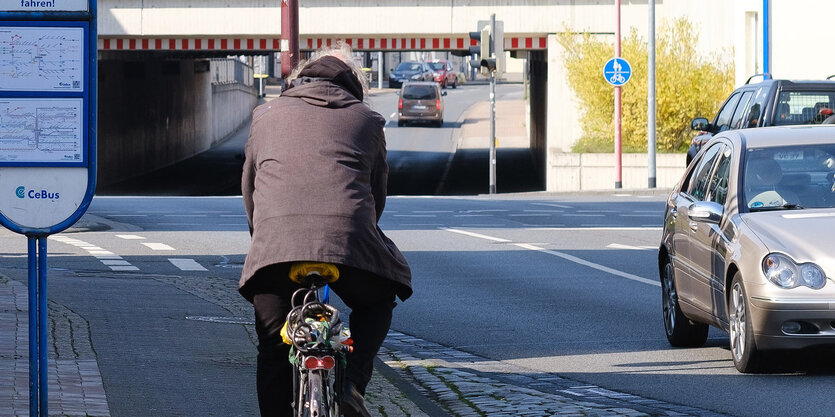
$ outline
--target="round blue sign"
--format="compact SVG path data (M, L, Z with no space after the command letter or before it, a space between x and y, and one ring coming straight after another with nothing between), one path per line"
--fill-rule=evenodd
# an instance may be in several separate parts
M611 58L604 66L603 72L605 80L610 84L614 86L622 86L631 78L631 66L624 58Z

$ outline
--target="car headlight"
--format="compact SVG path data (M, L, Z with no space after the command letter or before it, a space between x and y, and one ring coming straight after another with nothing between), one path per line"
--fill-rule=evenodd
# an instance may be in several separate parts
M416 74L412 76L411 75L411 79L416 80L423 78L421 74Z
M822 269L814 263L808 263L798 264L788 256L776 253L772 253L765 257L762 264L763 271L768 280L779 287L788 289L797 287L802 285L814 289L822 289L826 282L826 278Z

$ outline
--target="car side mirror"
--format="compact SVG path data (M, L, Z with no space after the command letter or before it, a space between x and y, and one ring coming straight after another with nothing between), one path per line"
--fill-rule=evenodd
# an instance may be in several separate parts
M442 91L441 95L444 96L448 95L447 94L447 93L446 91Z
M705 118L703 118L699 117L701 118L696 118L692 120L691 127L692 130L707 131L709 126L709 121Z
M692 220L706 223L719 224L722 218L724 210L723 206L715 202L709 201L698 201L688 206L688 217Z

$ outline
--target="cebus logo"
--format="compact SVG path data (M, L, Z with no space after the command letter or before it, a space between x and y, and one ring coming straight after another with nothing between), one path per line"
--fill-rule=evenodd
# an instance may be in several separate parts
M42 190L38 191L33 189L27 191L24 186L20 186L16 188L15 193L17 197L23 199L27 197L30 199L34 199L55 200L60 199L60 193L56 192L50 192L46 190Z

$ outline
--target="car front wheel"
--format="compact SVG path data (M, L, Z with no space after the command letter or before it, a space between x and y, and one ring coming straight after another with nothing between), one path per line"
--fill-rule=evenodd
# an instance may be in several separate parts
M744 373L760 372L762 363L762 353L756 348L747 297L741 277L738 271L733 278L731 289L728 309L730 322L729 331L730 345L734 364L738 371Z
M668 259L664 267L662 279L662 300L664 323L667 339L672 346L681 347L697 347L702 346L706 342L709 328L707 324L693 322L684 316L679 306L674 277L675 272L671 260Z

